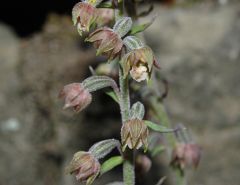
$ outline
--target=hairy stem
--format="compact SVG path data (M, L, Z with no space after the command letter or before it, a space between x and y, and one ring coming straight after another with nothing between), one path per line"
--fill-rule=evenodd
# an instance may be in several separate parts
M134 185L135 183L135 176L134 167L133 160L128 160L130 159L126 160L125 160L123 164L123 177L124 185ZM133 152L129 152L130 154Z
M122 121L123 124L129 119L130 105L129 91L128 82L128 78L127 76L124 80L123 73L123 72L120 66L119 67L119 74L120 92L120 105ZM124 185L134 185L135 183L134 161L133 151L127 149L124 153L123 173L123 175Z
M120 66L119 68L119 76L120 92L120 107L121 111L122 123L126 122L129 118L130 106L129 89L128 84L128 78L127 76L124 80L123 73L123 72Z

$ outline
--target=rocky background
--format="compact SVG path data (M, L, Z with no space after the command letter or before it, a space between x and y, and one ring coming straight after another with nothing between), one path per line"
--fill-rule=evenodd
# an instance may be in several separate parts
M111 102L110 98L101 93L96 93L93 102L87 110L80 114L74 114L70 111L63 111L61 102L57 98L58 93L62 86L68 83L80 81L89 75L88 65L96 66L102 59L95 60L95 51L81 41L73 27L69 16L50 14L41 30L25 37L19 37L11 27L12 25L0 24L0 157L0 184L9 185L68 185L76 183L73 177L64 174L64 168L71 158L73 153L79 150L86 150L90 145L99 140L119 136L120 118L117 105ZM223 0L218 2L196 3L168 7L156 4L154 12L158 14L156 21L145 33L147 43L152 46L161 64L160 74L169 80L170 91L165 103L173 125L180 122L185 124L192 132L193 139L202 146L203 150L202 160L197 170L189 173L189 185L236 185L240 180L239 172L240 168L239 154L240 150L240 72L240 2ZM103 185L111 181L121 179L121 168L116 168L111 175L107 174L100 178L96 184ZM151 185L157 182L158 177L165 174L159 169L145 179L141 184ZM146 21L149 17L141 21Z

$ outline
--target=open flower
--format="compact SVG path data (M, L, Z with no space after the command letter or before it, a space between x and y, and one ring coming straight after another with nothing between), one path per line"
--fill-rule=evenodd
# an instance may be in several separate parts
M89 35L89 36L86 40L94 43L94 47L97 48L97 55L101 54L105 55L111 60L115 58L120 54L123 44L122 40L118 33L114 32L112 29L105 27L98 29Z
M139 48L131 50L129 53L124 56L121 62L121 63L124 73L125 78L130 71L130 73L131 77L138 82L140 82L144 80L148 80L150 77L152 71L152 67L154 62L154 56L152 51L151 48L147 47L148 46L144 46Z
M178 143L173 151L172 158L172 160L171 165L179 167L182 171L185 167L186 166L192 166L196 168L197 167L200 160L201 150L199 146L195 144L191 143L186 143L188 144L183 143Z
M66 108L73 107L73 108L75 112L79 112L85 108L90 104L92 100L92 96L87 89L85 89L81 83L72 83L65 86L64 87L60 92L59 94L59 98L64 98L65 100L64 110Z
M76 175L76 179L80 181L84 181L88 182L85 184L91 184L98 175L99 174L101 165L100 164L98 160L89 152L80 151L80 152L75 153L72 160L69 165L66 169L66 173L74 174Z
M121 138L123 146L123 149L124 151L127 146L131 149L138 149L142 146L144 146L144 148L146 151L148 144L147 140L149 132L147 127L144 122L144 121L137 119L132 119L134 120L130 120L124 123L121 129Z
M97 11L95 7L93 5L86 2L79 2L73 7L72 14L72 19L75 26L76 24L77 28L77 29L80 35L82 35L82 32L88 32L90 28L91 25L96 21L97 17Z

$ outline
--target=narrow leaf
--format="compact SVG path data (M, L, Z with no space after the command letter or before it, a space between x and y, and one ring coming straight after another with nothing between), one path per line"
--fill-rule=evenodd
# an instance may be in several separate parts
M89 152L90 152L98 159L100 159L104 157L108 154L116 147L117 147L121 154L121 152L120 147L121 145L119 141L114 139L107 139L109 140L105 140L98 142L92 146L89 150Z
M115 92L111 90L106 90L105 93L112 98L115 102L119 103L119 101L117 96Z
M156 16L154 16L149 22L139 25L132 26L132 29L130 31L130 35L134 35L145 30L146 29L153 23L156 18Z
M136 119L142 120L144 116L145 112L145 110L144 106L141 102L138 102L134 103L131 109L130 116L131 114L131 119L138 118Z
M142 12L137 16L139 17L143 17L148 15L150 15L148 14L152 12L154 8L153 4L151 4L147 10Z
M159 125L150 121L146 120L144 121L147 126L153 130L158 132L163 133L175 132L177 130L175 129L171 129L161 125Z
M117 166L123 163L123 159L122 156L116 156L112 157L104 162L101 166L101 170L100 173L101 175L111 170Z

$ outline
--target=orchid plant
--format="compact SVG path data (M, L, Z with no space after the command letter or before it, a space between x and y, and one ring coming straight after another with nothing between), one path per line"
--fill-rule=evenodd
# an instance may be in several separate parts
M80 83L74 83L64 86L60 92L59 97L65 100L64 108L72 108L74 112L79 112L86 108L91 102L93 92L105 88L112 88L108 93L119 105L121 116L122 127L120 133L121 137L121 141L114 139L109 139L97 142L87 151L80 151L74 154L73 158L66 170L66 173L75 174L77 180L90 185L100 176L119 165L123 165L123 185L135 185L135 162L138 161L139 165L143 161L148 161L145 173L149 170L151 162L147 155L140 157L145 160L136 160L136 152L143 148L144 152L150 152L153 156L164 150L164 146L155 143L156 137L149 132L152 130L158 133L169 133L167 139L171 140L172 145L171 164L174 169L183 172L186 166L197 166L200 156L200 148L189 140L181 141L182 135L186 135L185 129L181 127L174 128L170 128L169 120L159 97L155 92L154 79L156 79L154 71L160 68L152 49L143 42L138 33L143 32L151 23L140 25L136 25L136 10L130 13L127 7L129 2L132 5L135 1L124 2L123 0L101 1L103 0L86 0L76 4L72 11L72 17L73 23L76 27L80 36L87 35L85 41L92 43L96 50L97 55L102 55L106 57L108 61L108 65L112 65L119 73L119 80L117 81L107 75L99 75L96 71L92 69L92 75ZM148 106L154 116L160 123L155 123L149 120L145 120L145 105L139 101L131 103L129 94L130 90L129 83L131 82L137 83L141 92L142 98ZM98 160L106 157L115 147L120 152L118 156L111 157L102 164ZM152 96L147 96L150 94L155 94ZM158 184L161 184L162 178ZM184 173L180 173L182 177ZM140 88L145 87L145 90Z

